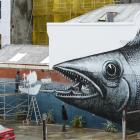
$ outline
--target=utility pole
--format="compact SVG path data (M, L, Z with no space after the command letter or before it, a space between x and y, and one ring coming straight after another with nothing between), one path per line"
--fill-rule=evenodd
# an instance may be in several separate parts
M123 110L122 115L122 140L126 140L126 106Z
M43 140L47 140L47 132L46 121L46 117L47 119L45 112L42 116L43 122Z

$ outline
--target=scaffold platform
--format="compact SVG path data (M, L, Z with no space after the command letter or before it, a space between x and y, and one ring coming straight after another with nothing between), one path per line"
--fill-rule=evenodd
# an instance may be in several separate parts
M25 94L15 93L14 91L15 83L14 81L10 82L6 81L0 81L0 119L6 120L7 119L14 119L19 118L19 115L23 117L24 116L26 116L28 110L29 102L29 95ZM12 90L11 88L12 86Z

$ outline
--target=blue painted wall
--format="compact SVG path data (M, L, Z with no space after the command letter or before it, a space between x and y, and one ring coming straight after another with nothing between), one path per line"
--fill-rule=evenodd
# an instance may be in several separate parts
M63 102L54 97L54 95L45 93L43 93L38 95L37 94L37 98L40 109L41 112L44 113L49 111L53 111L54 117L56 122L58 123L62 123L61 111L61 107L63 103ZM107 121L103 119L93 115L92 114L82 110L70 105L66 104L65 103L66 107L68 116L68 123L69 125L74 116L78 115L83 116L83 117L86 122L86 127L94 127L99 128L103 127L103 123L104 123Z
M50 111L52 111L54 115L55 122L58 123L62 123L61 111L61 107L63 103L63 102L59 100L51 93L41 93L37 95L37 99L38 103L41 113L46 113ZM69 125L74 116L78 115L83 116L86 122L86 127L102 128L104 122L105 124L106 120L99 117L93 115L87 112L70 105L66 104L66 107L68 115L68 123ZM6 92L13 93L14 93L15 87L15 85L13 84L7 84L6 87ZM17 97L7 97L6 100L7 103L11 102L11 101L16 104L16 98L19 98ZM13 81L15 80L13 79L0 79L0 80ZM0 86L0 92L3 92L3 88L4 87Z

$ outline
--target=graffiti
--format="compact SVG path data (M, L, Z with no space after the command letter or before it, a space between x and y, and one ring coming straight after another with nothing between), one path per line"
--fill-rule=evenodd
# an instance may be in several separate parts
M70 87L63 91L57 91L56 97L63 101L97 115L118 123L121 123L121 116L123 108L126 107L128 111L132 111L140 109L140 32L138 32L134 39L126 44L123 48L108 52L76 59L68 61L55 65L54 69L72 81L74 84ZM140 114L136 112L136 114L128 116L127 121L128 127L134 130L140 129Z

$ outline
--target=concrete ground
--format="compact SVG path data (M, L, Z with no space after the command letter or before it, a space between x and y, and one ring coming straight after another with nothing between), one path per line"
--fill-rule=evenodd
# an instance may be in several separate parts
M67 127L67 131L65 132L61 132L61 125L47 125L48 133L48 139L46 140L121 140L121 133L112 133L104 132L104 130L94 129L90 129L86 128L82 129L76 129ZM16 139L17 140L43 140L42 135L42 126L32 126L34 125L30 126L24 125L17 123L19 124L11 123L6 123L5 126L11 127L15 129ZM127 140L140 140L140 134L138 133L136 134L135 134L127 136Z

